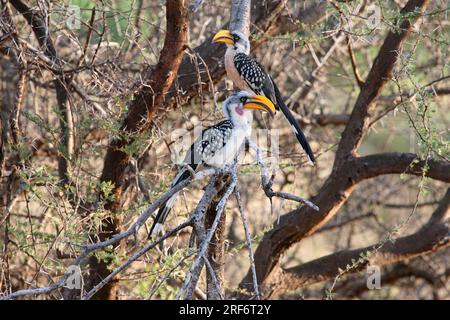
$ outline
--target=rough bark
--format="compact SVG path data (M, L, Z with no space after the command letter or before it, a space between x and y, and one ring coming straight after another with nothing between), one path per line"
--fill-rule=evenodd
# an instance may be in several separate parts
M450 245L450 189L448 189L445 195L440 202L438 207L428 222L418 231L411 235L399 238L394 242L387 242L378 250L369 257L365 263L361 263L356 267L352 269L349 273L358 272L370 265L385 266L431 252ZM287 291L296 290L302 287L333 278L339 275L339 269L344 270L347 265L352 265L352 260L358 260L362 254L374 249L377 245L375 244L367 247L350 250L343 250L303 264L299 266L283 270L279 268L276 275L277 280L276 284L270 287L266 287L264 293L265 297L270 298Z

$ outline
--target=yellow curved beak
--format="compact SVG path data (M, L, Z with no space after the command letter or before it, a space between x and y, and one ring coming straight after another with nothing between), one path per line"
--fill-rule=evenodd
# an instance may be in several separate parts
M227 44L234 45L235 43L231 34L229 30L220 30L214 37L212 42L222 42Z
M274 116L276 112L275 106L274 105L271 100L263 96L259 95L255 95L247 100L247 101L243 106L243 108L249 109L260 110L267 112L272 116Z

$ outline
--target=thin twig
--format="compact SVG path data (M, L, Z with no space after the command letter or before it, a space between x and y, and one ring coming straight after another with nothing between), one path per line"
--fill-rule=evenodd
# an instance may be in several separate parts
M128 259L120 266L113 270L110 274L94 287L85 295L82 298L82 300L88 300L113 278L115 276L119 273L127 268L131 263L135 261L144 254L148 251L164 241L164 240L168 238L182 229L192 224L192 218L189 218L188 220L174 228L165 234L156 241L148 244L141 249L133 255Z
M355 55L351 44L351 40L349 36L347 34L347 46L348 52L350 59L353 72L358 85L361 88L364 84L364 82L361 77L357 67Z
M111 238L104 241L91 244L81 245L73 244L83 248L83 250L72 265L80 265L81 263L91 252L104 248L132 235L137 233L140 228L156 209L158 208L174 194L185 187L193 181L201 179L212 174L215 171L209 170L205 170L196 174L193 178L189 178L175 186L165 193L142 213L138 218L135 223L130 226L127 230ZM25 290L20 290L6 296L0 297L0 300L6 300L26 295L34 295L51 292L64 286L70 274L67 273L56 283L48 287ZM156 241L149 244L142 249L138 253L147 248L143 253L149 250L173 234L175 229L177 231L183 228L187 222L192 223L189 219L188 221L165 234ZM106 284L105 279L102 282L102 286Z
M224 296L223 296L221 287L216 275L216 273L210 262L206 256L204 256L204 262L206 266L211 277L212 282L214 285L215 289L220 297L220 299L224 300Z
M191 12L196 12L202 4L203 4L204 0L193 0L191 4L189 9L190 9Z
M172 273L188 259L194 255L195 253L195 251L191 251L193 252L190 252L185 256L171 269L169 271L161 280L155 288L151 291L146 300L150 300L156 292L160 288L163 283L167 281Z
M272 189L272 183L269 177L267 168L262 160L261 149L252 141L248 139L248 143L251 149L253 149L256 153L256 159L257 163L260 168L261 176L261 181L263 189L266 195L270 198L277 197L302 203L306 205L316 211L319 211L319 207L310 201L305 199L298 196L283 192L274 192Z
M247 243L249 259L250 261L250 268L251 268L253 284L254 292L256 300L260 300L260 295L259 293L257 277L255 265L253 252L252 249L251 237L249 232L248 223L243 208L239 190L238 189L236 185L235 191L235 195L243 224Z

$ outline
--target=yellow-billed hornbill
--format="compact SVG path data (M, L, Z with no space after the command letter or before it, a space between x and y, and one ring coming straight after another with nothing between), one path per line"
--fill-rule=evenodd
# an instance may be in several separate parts
M245 140L251 133L251 126L253 119L252 110L260 110L268 112L273 116L275 113L275 106L270 100L263 96L251 94L245 91L241 91L233 94L223 102L223 112L226 119L203 130L201 135L188 150L183 163L189 166L193 170L197 172L206 167L222 168L227 165L232 163ZM149 237L156 236L160 231L166 219L176 200L178 193L176 193L167 200L160 208L155 219L150 231ZM176 175L172 181L171 188L190 177L190 170L184 166Z
M213 42L221 42L227 44L227 49L225 55L225 66L228 76L233 82L238 89L252 92L258 95L263 95L276 104L277 108L281 109L282 112L291 126L297 138L307 155L310 162L314 165L315 158L310 146L300 126L284 102L278 89L272 78L256 60L249 56L250 48L250 42L247 36L239 31L220 30L213 38Z

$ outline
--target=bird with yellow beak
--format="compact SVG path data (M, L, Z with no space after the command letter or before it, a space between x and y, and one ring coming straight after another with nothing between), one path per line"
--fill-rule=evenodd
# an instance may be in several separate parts
M314 154L300 126L285 103L278 88L272 78L256 60L249 56L250 50L250 42L247 36L239 31L220 30L213 38L213 43L224 43L228 46L225 55L225 66L228 78L232 81L237 89L247 91L257 95L265 96L275 104L277 109L280 109L290 125L297 139L306 153L310 163L314 165L315 159Z
M258 110L266 112L273 116L275 113L275 106L270 100L263 96L249 93L245 91L241 91L233 94L223 102L223 112L226 119L203 130L201 135L189 149L182 164L188 165L182 167L173 180L171 186L173 187L185 180L190 176L190 171L197 172L206 167L222 168L230 164L234 161L247 137L251 135L251 126L253 119L253 111ZM178 192L161 205L150 231L149 237L156 236L161 232L164 223L176 200ZM191 170L186 167L189 166Z

